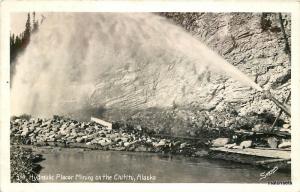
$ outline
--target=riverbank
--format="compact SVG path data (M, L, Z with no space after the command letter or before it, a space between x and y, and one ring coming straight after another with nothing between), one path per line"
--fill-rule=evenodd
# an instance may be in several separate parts
M194 157L205 156L208 154L207 149L208 147L207 140L175 137L170 137L158 135L154 132L148 131L141 127L134 128L126 126L127 125L114 124L112 129L93 122L83 122L61 117L55 116L51 119L17 118L11 119L11 140L13 144L23 144L37 146L55 146L71 148L72 147L76 147L102 150L123 151L146 152L177 154Z
M33 118L29 116L13 117L10 122L11 128L10 136L12 148L22 147L22 150L26 148L35 149L45 147L55 152L65 149L73 148L79 151L88 151L92 150L103 151L142 152L171 155L178 155L188 157L205 157L205 159L222 159L232 162L255 165L255 167L261 167L270 168L270 166L276 166L280 167L279 172L283 170L277 161L279 156L274 163L272 158L262 155L258 158L255 152L253 157L249 154L243 154L241 158L239 154L249 148L256 150L263 148L265 152L268 147L271 154L276 156L278 150L273 150L278 147L282 150L289 150L290 144L287 139L281 139L282 136L270 135L263 133L259 133L253 134L252 132L238 131L233 132L233 135L228 135L230 130L225 134L219 133L219 138L216 138L211 135L216 135L213 129L205 129L208 133L203 137L174 136L161 134L144 127L118 123L112 123L112 126L104 126L100 123L92 121L86 122L58 116L49 119ZM25 169L18 168L12 170L12 177L16 178L20 174L24 175L25 180L12 180L15 182L31 182L26 175L29 171ZM230 155L226 152L225 154L218 154L216 158L215 153L211 153L210 147L224 147L225 151L232 150L241 150ZM32 162L29 154L25 162L29 169L34 169L35 165ZM268 162L272 161L271 165L262 166L260 162ZM34 153L42 154L45 152L38 150ZM227 136L227 138L222 138L222 136ZM15 153L13 149L11 153ZM280 138L277 141L276 137Z

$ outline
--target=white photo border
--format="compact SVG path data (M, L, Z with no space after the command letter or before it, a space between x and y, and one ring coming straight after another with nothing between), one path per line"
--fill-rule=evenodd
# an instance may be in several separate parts
M220 1L135 1L52 1L48 0L34 1L21 1L7 0L1 2L1 18L0 23L1 45L0 50L1 66L0 80L1 78L0 101L0 119L0 138L1 152L0 156L1 174L1 186L0 190L5 192L8 191L75 191L141 191L198 191L202 190L209 191L241 191L245 192L262 191L270 191L274 192L279 191L300 191L300 175L298 170L300 170L300 126L300 61L299 57L300 53L300 1L270 1L266 0L262 1ZM9 151L10 147L9 139L10 115L10 87L9 82L10 78L9 57L9 42L10 14L16 12L34 12L40 12L286 12L291 13L292 23L292 40L291 44L292 62L292 78L291 82L292 96L292 116L291 120L292 130L292 152L291 156L292 160L292 185L245 184L201 183L186 184L182 183L178 184L128 184L114 183L110 184L96 183L66 183L54 184L46 183L30 184L10 183L10 155Z

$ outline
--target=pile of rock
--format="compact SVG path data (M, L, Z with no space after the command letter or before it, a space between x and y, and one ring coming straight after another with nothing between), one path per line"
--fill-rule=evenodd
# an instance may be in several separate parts
M231 142L230 138L218 138L212 141L212 146L215 147L225 147L231 149L231 148L236 149L242 149L251 147L253 144L251 140L247 140L243 141L238 145L235 143L231 143Z
M251 139L242 141L240 143L234 142L232 139L228 138L218 138L212 141L212 146L215 147L224 147L230 149L242 149L249 148L257 146L262 146L261 144L261 140L260 142L253 142ZM265 144L263 147L275 149L273 148L290 148L291 146L291 140L289 139L278 139L275 137L267 137L262 139L262 140L267 142Z
M122 128L112 129L93 122L81 122L65 118L57 117L52 119L25 119L17 118L11 121L11 136L12 140L20 140L23 144L42 145L50 145L66 147L82 147L105 150L132 151L163 152L167 152L192 156L198 156L204 152L199 151L199 145L203 146L203 142L185 141L178 139L169 139L157 137L138 130L127 130Z

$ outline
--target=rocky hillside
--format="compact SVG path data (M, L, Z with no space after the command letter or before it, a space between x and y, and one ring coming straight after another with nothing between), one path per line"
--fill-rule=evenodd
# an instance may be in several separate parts
M280 26L279 15L274 13L265 13L261 14L255 13L236 13L226 14L222 13L218 14L212 13L191 13L187 14L177 13L168 13L164 15L178 24L182 25L185 29L219 53L228 61L249 76L262 87L266 89L270 89L274 90L274 96L283 101L288 93L291 73L290 68L290 64L282 32ZM241 108L237 111L243 115L249 112L255 112L260 113L265 110L277 111L271 103L271 105L257 97L254 91L246 88L236 86L236 83L232 83L231 79L226 78L221 81L213 79L207 85L212 88L211 92L215 93L216 103L222 102L233 103L239 103L236 107ZM285 14L283 18L284 23L284 27L290 43L290 16ZM224 85L224 86L215 87L211 84ZM213 100L209 98L205 98L205 103L209 100ZM249 102L251 100L251 107Z
M105 106L97 115L112 120L119 120L136 125L155 129L165 133L196 136L203 128L227 128L234 129L239 128L250 129L256 126L269 127L279 110L272 102L261 98L261 93L243 85L229 77L222 74L218 74L207 71L201 75L196 77L187 70L181 74L177 66L169 66L166 72L163 67L159 68L146 65L138 71L131 71L130 68L117 70L114 75L108 73L106 77L102 77L102 82L91 98L91 102L95 108ZM291 75L289 57L281 29L278 14L270 13L160 13L160 15L181 26L195 37L209 46L250 77L262 87L266 89L271 89L275 97L282 102L290 90L290 79ZM291 20L290 15L283 14L283 23L290 43L290 36ZM288 118L282 117L288 123ZM279 121L279 126L285 122Z
M50 13L37 33L33 35L25 52L17 58L17 66L11 93L12 99L12 114L19 115L25 113L39 117L57 115L69 115L74 118L90 119L91 115L110 121L118 121L136 126L153 129L168 134L198 136L204 130L212 128L221 129L250 129L256 127L269 127L279 110L272 102L261 97L261 93L221 72L212 72L211 68L230 69L230 65L206 48L201 42L212 49L265 89L270 89L274 96L281 101L286 97L290 89L290 63L279 19L279 14L271 13L149 13L96 13L92 14L82 13ZM290 42L290 15L283 14L283 25ZM278 123L278 127L288 122L288 118L283 117ZM246 80L240 74L240 80Z

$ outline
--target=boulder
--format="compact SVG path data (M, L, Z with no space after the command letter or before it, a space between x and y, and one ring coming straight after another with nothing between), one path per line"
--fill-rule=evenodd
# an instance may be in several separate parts
M278 144L278 139L274 137L269 137L267 140L268 144L270 148L277 148Z
M160 140L157 144L157 142L154 142L153 145L155 147L160 147L165 146L166 142L165 139Z
M234 147L235 145L236 147L236 143L232 143L234 144L226 144L225 147L226 148L230 149Z
M66 129L68 126L69 125L65 123L59 128L62 130Z
M105 146L105 142L106 144L105 140L101 140L97 142L99 143L98 144L102 145L100 146Z
M91 142L87 142L86 145L91 145L92 143Z
M50 125L50 122L48 121L44 122L39 126L42 127L46 127Z
M177 142L173 142L173 146L177 146L182 142L179 141L175 141Z
M48 137L50 139L51 138L55 138L55 134L53 134Z
M285 141L281 143L278 145L278 148L287 148L291 147L291 142L289 141Z
M97 133L93 133L95 134L88 135L88 138L93 139L97 138Z
M283 128L285 129L289 129L290 128L290 124L283 124Z
M119 138L124 142L126 142L130 139L126 137L121 137L123 138Z
M55 142L56 140L54 137L52 138L47 139L47 141L51 142Z
M35 129L34 132L35 133L37 133L41 131L41 127L40 129L39 127Z
M82 143L83 142L83 138L82 137L78 137L77 139L76 137L76 142L78 143Z
M123 145L126 147L130 146L130 143L129 142L125 142Z
M282 132L286 132L291 133L291 129L286 128L282 128L278 131Z
M160 146L164 146L166 143L166 141L167 140L163 139L159 141L158 145Z
M19 119L15 119L14 122L17 123L21 122L23 120Z
M215 147L222 147L230 142L230 139L228 138L218 138L212 141L212 146Z
M142 129L141 125L137 125L136 128L137 130L141 131Z
M95 139L92 139L90 142L90 144L95 144L99 142Z
M263 126L260 124L256 124L252 129L253 132L262 132L263 130Z
M60 129L56 126L54 127L52 127L52 131L56 132Z
M60 134L65 136L69 134L70 132L70 130L62 130L61 129Z
M99 144L102 146L106 146L111 144L111 141L109 140L103 140L105 139L98 141L98 145Z
M117 133L115 134L110 134L108 137L113 140L118 140L119 134Z
M21 136L28 136L29 134L29 129L23 129L22 134L21 132Z
M251 140L247 140L245 141L244 141L240 143L240 147L245 148L250 148L252 145L252 141Z
M187 143L181 143L180 145L180 149L185 148L187 145Z

